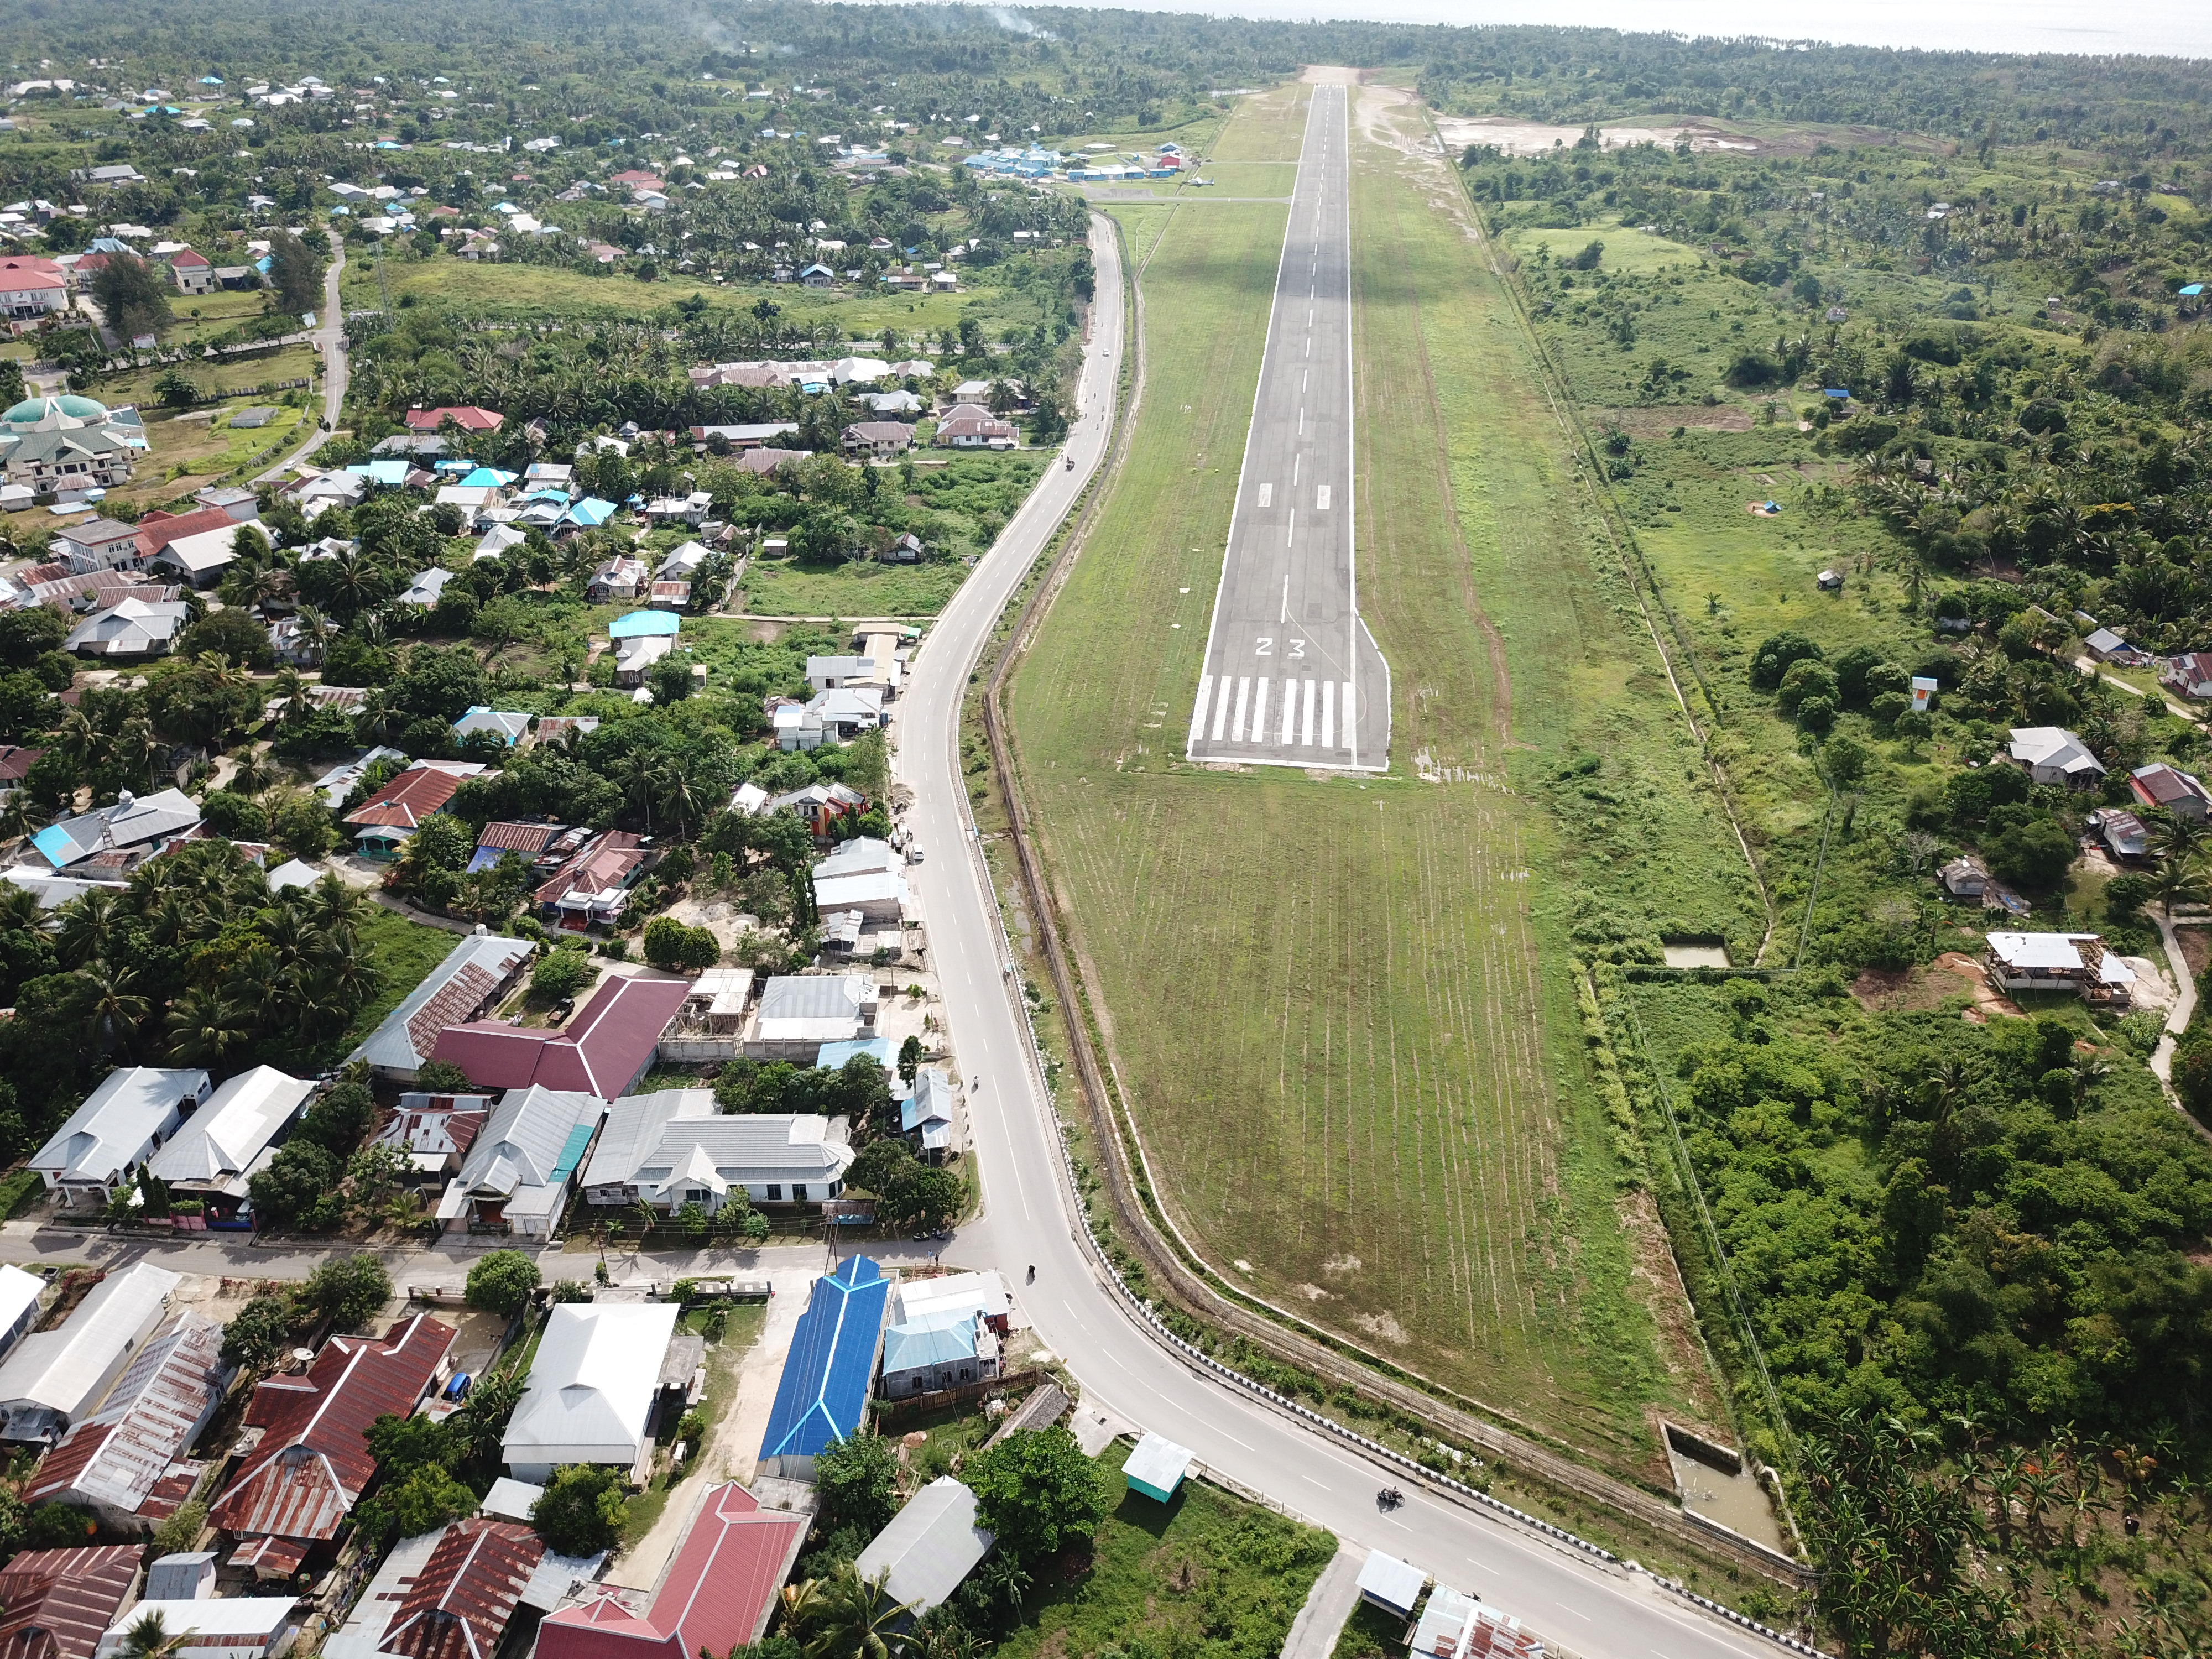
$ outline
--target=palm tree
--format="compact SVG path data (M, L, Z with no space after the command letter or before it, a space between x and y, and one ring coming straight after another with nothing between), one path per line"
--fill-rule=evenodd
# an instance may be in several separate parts
M126 1631L120 1650L125 1659L169 1659L191 1635L191 1631L167 1632L164 1617L159 1611L148 1611Z
M1956 1059L1947 1059L1929 1067L1917 1091L1921 1104L1930 1110L1932 1121L1939 1127L1947 1121L1970 1079L1964 1065Z
M893 1601L885 1589L889 1569L872 1579L862 1579L852 1561L840 1562L828 1579L811 1579L784 1589L784 1629L799 1641L807 1659L890 1659L891 1638L912 1610L911 1605Z
M172 1058L182 1063L214 1070L248 1045L258 1033L252 1011L237 1000L203 988L191 986L173 999L164 1022Z
M2203 897L2203 865L2194 855L2169 858L2151 878L2151 890L2166 920L2171 921L2176 903L2196 902Z
M2161 861L2189 860L2202 853L2212 841L2212 824L2174 814L2163 812L2153 816L2148 824L2147 851Z
M308 661L319 664L322 660L332 633L331 625L317 607L302 605L295 612L295 641L297 652Z
M80 967L96 957L107 957L129 915L123 896L112 889L94 889L62 908L59 915L58 941L62 960L70 967Z
M0 884L0 931L10 932L39 926L40 915L38 897L28 889L11 884Z
M136 993L137 971L128 966L118 967L99 958L76 970L70 999L80 1018L87 1040L99 1043L103 1050L110 1045L121 1048L127 1061L131 1056L131 1037L149 1011L149 999Z
M28 790L17 787L0 800L0 840L11 841L27 839L41 827L47 816L31 798Z
M263 793L276 781L279 773L272 759L258 744L248 747L239 761L226 787L234 793L252 797Z

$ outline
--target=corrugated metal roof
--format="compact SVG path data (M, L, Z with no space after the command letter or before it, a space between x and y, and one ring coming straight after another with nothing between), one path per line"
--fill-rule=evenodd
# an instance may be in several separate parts
M95 1180L108 1179L137 1158L154 1133L166 1130L182 1103L196 1102L210 1086L205 1070L125 1067L109 1073L29 1161L28 1168L61 1178L79 1176Z
M700 1119L715 1116L716 1108L711 1090L668 1090L619 1097L611 1106L600 1139L585 1170L582 1182L587 1188L627 1183L647 1150L657 1144L668 1124L678 1119Z
M166 1182L195 1187L213 1185L226 1176L240 1176L303 1106L314 1085L267 1066L258 1066L224 1082L149 1162L150 1172Z
M9 1413L52 1413L66 1427L96 1406L135 1348L159 1319L181 1279L179 1274L143 1261L101 1282L58 1330L34 1334L23 1339L0 1369L0 1407Z
M234 1534L318 1540L331 1537L375 1472L363 1435L379 1415L410 1413L428 1389L457 1333L424 1314L403 1322L382 1340L339 1335L330 1339L304 1376L272 1377L258 1386L245 1417L247 1425L264 1427L264 1436L210 1512L214 1522Z
M439 966L399 1003L349 1059L363 1059L382 1070L412 1073L429 1058L441 1032L472 1017L535 947L528 940L485 934L462 939Z
M136 1545L27 1551L16 1555L0 1573L0 1659L88 1659L126 1601L137 1581L141 1549Z
M854 1256L814 1283L808 1308L798 1321L763 1445L762 1457L812 1455L858 1430L869 1392L890 1286L876 1263L864 1256Z
M544 1553L544 1544L527 1526L472 1518L450 1527L417 1575L388 1629L382 1651L414 1659L492 1659L514 1610Z
M915 1493L859 1556L854 1566L865 1580L887 1574L886 1587L891 1600L925 1613L946 1601L992 1547L994 1534L978 1526L975 1493L957 1479L944 1475Z
M478 1086L512 1089L531 1086L591 1095L604 1102L622 1095L654 1059L660 1039L683 1006L690 988L684 981L618 976L606 980L558 1035L484 1022L453 1026L441 1035L434 1057L459 1065Z
M806 1517L763 1510L745 1489L733 1482L708 1489L647 1612L641 1617L612 1594L601 1594L582 1606L562 1608L546 1619L539 1630L538 1659L688 1659L700 1652L719 1653L759 1640L809 1524Z
M581 1462L632 1464L641 1453L661 1369L679 1310L673 1304L556 1304L550 1313L532 1364L526 1393L515 1409L502 1444L503 1460L512 1466Z
M425 818L442 808L457 790L462 779L452 771L419 763L392 779L347 816L344 822L360 827L380 826L414 829Z
M137 1514L217 1403L231 1370L221 1361L222 1325L186 1310L175 1315L145 1344L96 1414L74 1427L43 1462L24 1497L33 1504L55 1499L88 1501L127 1514Z
M487 824L477 838L477 848L537 854L544 852L562 831L563 825L513 822L493 822Z

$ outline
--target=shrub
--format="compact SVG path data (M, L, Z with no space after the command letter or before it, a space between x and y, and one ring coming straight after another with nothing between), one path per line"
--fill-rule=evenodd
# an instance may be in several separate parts
M392 1281L382 1262L373 1255L357 1255L335 1258L317 1267L297 1294L298 1306L328 1319L339 1329L357 1329L382 1309L392 1295Z
M720 948L718 938L710 928L687 927L669 915L653 917L645 927L642 941L645 957L652 965L671 970L698 970L712 966L720 959Z
M1803 659L1820 659L1824 653L1817 644L1795 631L1784 630L1770 636L1754 652L1749 673L1750 684L1755 690L1774 691L1790 666Z
M619 1540L626 1506L617 1472L608 1466L573 1465L559 1470L531 1510L531 1522L549 1548L559 1554L586 1557L611 1548Z
M586 951L577 949L560 948L541 957L532 971L531 994L544 1001L562 1001L573 997L598 975Z
M1777 692L1777 707L1784 715L1795 717L1808 697L1825 698L1833 708L1838 700L1837 675L1819 659L1805 659L1791 664L1781 678Z

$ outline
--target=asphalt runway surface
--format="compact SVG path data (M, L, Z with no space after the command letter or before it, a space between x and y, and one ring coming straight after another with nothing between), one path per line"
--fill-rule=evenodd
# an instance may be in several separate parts
M1289 218L1253 416L1206 653L1188 727L1186 754L1194 760L1379 771L1388 767L1390 712L1389 668L1358 615L1352 471L1353 441L1346 88L1326 85L1315 89Z

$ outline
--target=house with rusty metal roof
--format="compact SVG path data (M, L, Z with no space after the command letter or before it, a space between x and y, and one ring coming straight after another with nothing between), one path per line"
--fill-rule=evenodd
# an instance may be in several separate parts
M348 1060L365 1060L374 1072L389 1078L411 1081L422 1066L430 1060L442 1032L475 1019L501 998L519 976L535 950L530 941L480 933L459 943L443 962L393 1009Z
M548 1616L539 1628L536 1659L690 1659L699 1652L720 1653L759 1641L810 1524L809 1516L763 1508L743 1486L732 1482L708 1489L679 1546L641 1614L609 1589Z
M544 1544L530 1527L478 1518L460 1521L447 1528L416 1577L388 1627L380 1651L409 1659L493 1659L513 1614L545 1552Z
M137 1544L26 1551L15 1556L0 1571L0 1659L91 1659L101 1638L130 1600L137 1586L142 1551Z
M443 1375L455 1330L425 1314L402 1322L383 1338L332 1335L304 1374L276 1376L258 1384L244 1415L250 1443L235 1476L210 1508L210 1520L242 1541L231 1564L252 1565L264 1576L295 1571L313 1545L332 1539L375 1474L376 1466L364 1433L381 1415L408 1415Z
M222 1360L222 1326L197 1313L185 1310L173 1315L139 1351L97 1413L73 1427L42 1462L23 1494L27 1503L61 1501L88 1510L118 1530L133 1531L167 1518L189 1498L202 1466L183 1460L221 1402L234 1368Z

